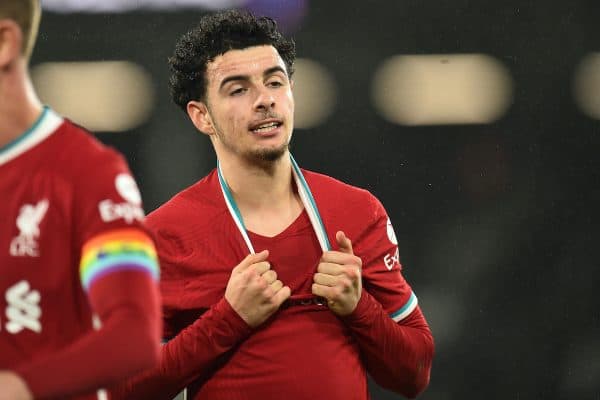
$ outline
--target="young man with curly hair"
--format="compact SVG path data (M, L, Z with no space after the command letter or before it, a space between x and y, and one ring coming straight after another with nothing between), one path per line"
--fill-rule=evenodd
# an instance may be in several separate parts
M413 398L428 385L433 351L432 335L408 283L403 279L393 227L381 203L371 193L320 174L299 168L288 150L293 130L294 99L291 92L295 44L278 33L274 20L239 11L229 11L202 17L199 25L180 38L170 61L172 74L170 82L173 100L185 111L196 128L210 138L219 161L216 169L149 215L148 222L156 237L162 271L163 312L167 342L163 347L160 367L137 378L120 390L123 399L168 399L187 386L190 399L368 399L367 372L383 387Z
M107 399L107 392L102 387L111 386L158 363L161 327L157 259L153 241L142 224L143 215L140 194L123 157L99 142L90 134L41 104L33 89L28 71L28 61L37 33L41 11L39 0L1 0L0 5L0 196L2 207L0 218L0 400L58 399Z

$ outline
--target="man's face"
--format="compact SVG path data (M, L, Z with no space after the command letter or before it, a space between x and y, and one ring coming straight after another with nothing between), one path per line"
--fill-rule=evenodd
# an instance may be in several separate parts
M274 47L266 45L250 47L240 50L231 50L218 57L207 65L207 97L206 102L214 130L213 142L218 154L223 151L242 157L249 161L275 161L285 154L292 134L294 105L291 88L291 83L288 77L285 64Z

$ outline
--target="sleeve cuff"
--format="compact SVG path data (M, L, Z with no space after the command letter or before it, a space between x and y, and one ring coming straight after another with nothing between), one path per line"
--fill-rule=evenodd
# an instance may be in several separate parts
M406 303L399 309L390 315L390 316L395 322L399 322L411 314L418 305L418 300L413 291L410 296Z
M413 292L405 304L405 305L395 312L389 315L384 311L382 305L372 296L365 290L363 289L360 299L354 311L350 314L342 318L346 323L354 325L369 325L377 315L383 314L395 322L399 322L408 316L414 311L418 304L418 299Z
M228 327L234 337L238 340L244 339L252 333L252 329L239 315L232 307L224 297L213 307L214 313L222 318L222 323Z
M361 295L361 297L356 307L353 312L346 316L342 317L343 321L350 325L363 326L369 326L372 320L380 314L384 314L382 307L367 291L363 289Z

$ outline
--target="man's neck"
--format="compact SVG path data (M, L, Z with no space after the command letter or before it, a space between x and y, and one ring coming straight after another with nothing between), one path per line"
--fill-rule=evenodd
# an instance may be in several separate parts
M23 61L19 61L0 72L0 148L14 140L30 128L39 117L43 108L35 93Z
M291 160L287 151L279 160L261 165L249 162L238 157L221 157L219 161L223 175L241 213L245 224L248 230L266 236L274 236L282 231L294 221L304 208L293 183Z

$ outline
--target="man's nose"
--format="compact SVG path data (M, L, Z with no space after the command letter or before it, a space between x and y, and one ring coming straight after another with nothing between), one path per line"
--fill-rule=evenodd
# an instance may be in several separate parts
M255 109L262 111L272 109L275 105L275 98L268 88L263 88L258 90L257 97L255 101Z

